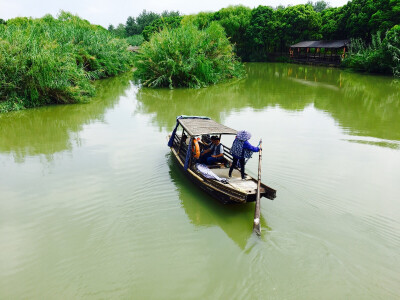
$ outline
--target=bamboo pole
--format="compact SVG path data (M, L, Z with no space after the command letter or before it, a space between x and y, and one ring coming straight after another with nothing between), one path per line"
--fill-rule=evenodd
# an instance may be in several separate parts
M260 193L261 175L261 171L262 151L262 140L260 140L259 160L258 169L258 173L257 192L256 201L254 219L253 226L253 230L257 235L261 235L260 215Z

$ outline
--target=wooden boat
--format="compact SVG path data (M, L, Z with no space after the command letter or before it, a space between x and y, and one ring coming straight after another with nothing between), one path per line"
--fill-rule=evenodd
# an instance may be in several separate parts
M240 171L234 168L231 179L228 177L229 167L232 163L232 156L228 147L222 144L224 151L224 162L209 166L205 175L204 170L204 165L200 166L195 159L192 149L193 139L199 139L200 149L210 142L209 135L217 135L220 137L223 135L236 135L238 131L218 123L206 117L184 116L178 116L175 129L169 137L168 145L171 149L172 154L175 158L183 171L193 183L209 194L223 203L240 203L253 202L256 200L257 188L257 180L247 174L245 180L241 179ZM261 182L260 191L260 196L273 200L276 196L276 191ZM210 173L215 176L210 177Z

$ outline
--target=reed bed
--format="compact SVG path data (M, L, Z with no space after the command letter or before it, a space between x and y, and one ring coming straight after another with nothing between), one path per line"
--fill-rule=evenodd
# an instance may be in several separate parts
M232 78L239 78L245 76L245 72L243 66L233 52L233 47L226 36L223 28L218 23L213 23L204 30L199 30L195 26L190 24L172 29L166 27L160 32L153 34L148 42L143 43L139 52L135 57L135 65L136 69L134 73L144 87L167 87L172 88L181 87L200 88Z
M0 25L0 112L15 110L52 104L87 102L95 92L92 80L115 75L130 69L133 61L133 55L127 49L128 45L124 40L116 38L105 29L99 26L93 25L85 20L66 12L61 12L57 18L53 18L50 14L38 19L24 18L16 18L7 21L6 25Z
M389 74L391 73L396 77L400 77L400 25L395 25L393 28L386 32L384 39L381 38L381 34L379 32L372 36L372 41L370 45L366 45L361 39L352 39L349 51L350 55L343 60L342 66L354 69L354 70L375 73Z

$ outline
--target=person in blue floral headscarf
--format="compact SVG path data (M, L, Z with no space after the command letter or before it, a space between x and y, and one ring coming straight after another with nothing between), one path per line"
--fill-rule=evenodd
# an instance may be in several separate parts
M233 168L237 166L239 160L241 170L241 174L242 180L245 180L244 174L245 172L245 159L251 157L253 152L258 152L260 147L255 147L251 145L248 141L251 137L251 133L247 131L243 130L238 132L236 137L232 145L231 149L231 153L233 157L233 162L230 168L229 173L229 177L233 176L232 175Z

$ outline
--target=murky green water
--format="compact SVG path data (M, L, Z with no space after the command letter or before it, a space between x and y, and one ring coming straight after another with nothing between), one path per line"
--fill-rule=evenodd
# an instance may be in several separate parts
M268 299L400 299L400 87L389 78L347 73L336 69L277 64L248 64L248 79L199 90L141 90L126 76L100 82L98 96L91 104L50 107L0 115L0 299L6 299ZM263 137L263 181L278 190L276 201L262 199L261 208L263 233L261 239L251 234L254 204L223 207L191 184L176 166L166 145L166 134L173 129L176 115L208 115L233 128L251 130L254 144ZM249 161L247 170L256 175L257 159Z

